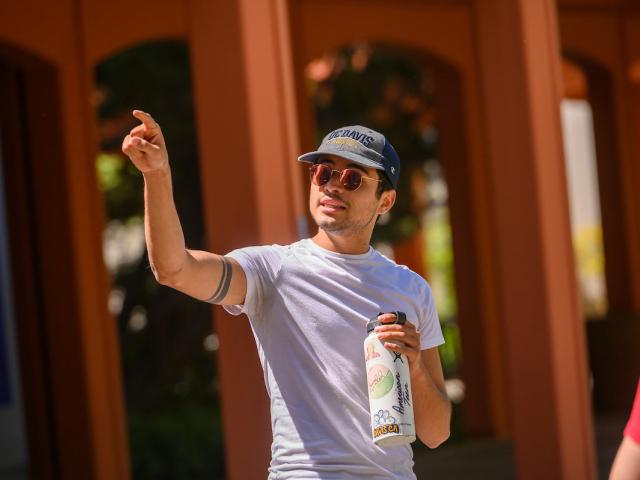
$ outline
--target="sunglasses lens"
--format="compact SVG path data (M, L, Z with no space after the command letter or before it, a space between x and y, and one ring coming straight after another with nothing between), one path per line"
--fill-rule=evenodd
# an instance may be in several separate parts
M341 183L344 188L349 191L356 190L360 186L362 181L362 177L360 173L356 170L352 169L346 169L342 171L341 179Z
M330 180L332 175L332 171L330 167L326 165L321 164L317 164L312 167L312 177L313 181L316 185L321 186L327 184Z
M340 183L345 190L352 191L357 189L362 184L362 175L356 169L347 168L341 172L340 179ZM317 164L310 168L313 183L318 186L322 186L329 183L334 172L330 165L322 164Z

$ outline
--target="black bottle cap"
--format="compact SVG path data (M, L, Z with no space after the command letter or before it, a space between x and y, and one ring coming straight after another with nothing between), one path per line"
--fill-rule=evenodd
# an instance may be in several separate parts
M369 320L367 324L367 334L371 333L377 326L387 324L404 324L406 321L406 313L398 311L396 312L386 312L391 313L395 315L396 317L395 321L391 322L387 321L382 323L378 318L378 316L383 315L383 312L379 312L377 316Z

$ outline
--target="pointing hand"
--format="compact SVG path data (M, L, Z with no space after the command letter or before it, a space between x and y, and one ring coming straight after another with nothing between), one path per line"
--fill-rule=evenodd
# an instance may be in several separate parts
M148 114L139 110L134 110L132 115L143 123L133 128L125 138L122 145L122 150L142 173L147 173L161 169L168 164L168 156L164 139L159 124Z

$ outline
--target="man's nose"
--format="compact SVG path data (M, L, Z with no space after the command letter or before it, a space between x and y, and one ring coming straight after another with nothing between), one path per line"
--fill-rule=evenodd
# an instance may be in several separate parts
M340 182L340 178L341 172L339 172L335 170L333 170L330 178L328 182L324 185L325 189L332 191L335 190L344 190L344 188Z

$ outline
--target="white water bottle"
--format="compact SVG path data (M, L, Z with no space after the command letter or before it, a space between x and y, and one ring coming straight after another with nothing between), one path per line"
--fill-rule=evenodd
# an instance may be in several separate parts
M394 446L416 441L409 366L407 356L392 351L385 348L374 330L376 326L383 325L376 316L368 322L367 329L368 335L364 341L364 346L373 441L380 446ZM406 321L406 315L402 312L393 312L396 317L395 322L385 322L385 324L394 323L403 325Z

